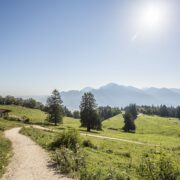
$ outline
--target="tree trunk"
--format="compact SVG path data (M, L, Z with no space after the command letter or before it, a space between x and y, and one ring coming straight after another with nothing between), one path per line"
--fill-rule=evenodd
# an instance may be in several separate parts
M87 127L87 132L90 132L90 127Z

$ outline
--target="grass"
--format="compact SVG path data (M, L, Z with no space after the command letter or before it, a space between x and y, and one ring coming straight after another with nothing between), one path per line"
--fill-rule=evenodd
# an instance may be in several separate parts
M2 131L0 131L0 178L1 178L5 171L5 167L7 166L9 158L11 154L11 145L10 141L5 138Z
M24 125L24 124L19 122L6 120L1 118L0 119L0 178L4 174L6 166L7 166L9 157L10 157L11 153L11 144L9 140L4 137L4 131L8 129L10 129L14 127L19 127ZM17 117L25 116L29 118L31 123L41 123L45 121L46 115L45 113L41 111L36 109L32 109L19 106L7 105L0 105L0 109L2 108L11 110L12 111L10 114L10 115L19 116Z
M119 115L114 117L103 122L104 131L101 134L113 137L117 137L127 139L144 142L147 143L155 144L167 147L175 147L179 145L180 143L180 120L175 118L164 118L156 116L151 116L143 115L139 117L138 118L135 122L137 129L135 134L131 133L125 133L120 130L123 126L123 120L122 115ZM119 130L110 130L113 128L117 128Z
M4 131L8 129L10 129L14 127L19 127L23 125L22 123L14 121L10 121L5 119L0 118L0 131Z
M45 113L40 110L36 109L27 108L19 106L11 105L0 105L0 109L2 108L7 109L13 111L9 114L12 115L20 117L25 116L29 118L31 123L44 123L47 116Z
M157 147L151 147L147 145L139 145L123 142L115 141L107 139L99 139L94 137L82 136L82 140L90 140L95 148L89 147L84 147L83 149L86 155L86 159L88 166L88 171L92 173L98 170L104 175L102 176L107 176L110 170L120 172L121 176L125 179L129 177L132 179L139 179L137 172L137 168L138 168L142 160L142 156L145 152L149 152L149 151L157 153L162 150L166 153L171 155L172 160L177 167L180 168L180 153L179 120L175 119L163 118L155 116L141 116L136 120L137 130L136 134L122 132L120 129L123 125L123 120L121 114L103 122L103 131L93 131L93 134L110 136L113 137L118 137L128 139L154 143L161 144ZM48 150L48 146L54 139L57 133L48 132L41 130L31 128L23 129L23 133L31 137L35 141L42 146ZM79 121L72 118L64 117L64 124L52 127L58 130L62 131L62 129L71 128L75 128L82 133L85 129L79 127L80 124ZM117 130L111 130L113 129L119 129Z
M135 121L136 127L137 125L136 134L157 134L171 136L175 136L180 135L180 127L179 129L180 124L180 120L179 120L175 118L164 118L156 116L152 116L142 115L138 117L139 118ZM123 118L121 114L120 114L103 122L103 127L107 129L108 128L112 128L121 129L123 126Z
M152 147L144 145L139 145L117 141L105 139L99 139L94 137L82 136L82 140L90 140L93 145L92 147L83 147L83 151L85 152L88 166L88 172L94 172L100 170L104 176L108 174L110 170L116 170L121 173L121 174L124 179L129 176L133 179L138 179L136 170L140 163L142 158L142 154L151 150L158 153L162 149L166 152L171 154L172 158L176 165L180 168L179 161L180 163L180 120L173 118L163 118L156 116L149 116L145 115L139 116L135 123L137 128L136 133L124 133L121 129L123 126L123 120L122 115L118 115L114 117L107 120L103 121L103 131L92 131L91 134L98 135L121 138L148 143L160 145L160 147ZM19 122L11 121L0 119L0 176L1 176L8 162L8 158L11 151L11 145L9 141L3 137L3 131L10 128L18 126L22 126L23 124ZM57 137L57 133L53 132L49 132L32 128L23 128L22 133L32 138L36 142L44 148L49 151L49 144L53 142L56 135ZM46 114L38 110L26 108L15 106L0 106L0 108L4 108L12 110L11 114L17 116L27 116L32 123L43 123L46 117ZM47 125L51 128L61 131L64 129L69 129L74 128L81 132L86 132L86 128L80 128L80 121L76 119L65 117L63 121L65 122L59 126ZM55 152L51 151L51 155Z
M138 141L143 142L149 144L154 144L169 148L175 148L179 147L180 143L180 120L175 118L164 118L156 116L149 116L145 115L139 116L135 123L137 128L136 133L124 133L121 129L123 126L123 118L121 114L104 121L103 122L103 130L101 131L97 131L93 130L91 133L99 135L112 137L121 138L129 140ZM86 128L80 128L80 124L79 120L71 118L65 117L64 119L64 123L60 125L56 126L52 126L50 127L57 130L61 130L67 128L74 128L80 131L81 132L86 132Z
M0 119L0 176L1 178L3 174L4 174L6 166L8 165L8 161L12 153L11 142L7 139L4 137L4 131L11 128L19 126L21 126L21 124L17 122L5 120L6 119Z

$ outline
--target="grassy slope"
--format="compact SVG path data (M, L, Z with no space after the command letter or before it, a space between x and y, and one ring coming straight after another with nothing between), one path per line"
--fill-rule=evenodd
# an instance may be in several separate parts
M98 169L102 169L100 170L104 173L102 174L107 174L108 170L112 168L117 169L131 175L131 177L135 177L136 176L135 171L136 166L140 161L141 160L140 156L144 151L148 151L150 147L143 147L125 143L121 143L114 141L109 140L105 140L89 137L82 137L82 141L84 139L90 139L97 148L97 149L88 148L84 148L84 151L86 154L88 165L88 170L92 172L96 171ZM48 150L48 145L53 141L55 136L57 134L53 132L49 132L37 129L31 128L26 128L21 131L25 135L29 136L40 145ZM132 168L128 168L131 164Z
M123 120L122 115L118 115L114 117L107 120L103 122L103 131L92 131L92 133L99 135L103 135L113 137L122 138L130 140L138 141L153 144L155 144L167 147L176 148L180 147L180 120L173 118L164 118L156 116L151 116L143 115L139 117L136 121L137 130L135 134L131 133L124 133L121 129L123 126ZM75 128L82 132L86 132L86 128L80 128L80 124L79 120L76 120L72 118L69 118L65 117L64 120L64 124L60 125L56 127L52 126L52 128L58 129L60 130L64 128ZM113 130L110 128L116 129L118 130Z
M110 136L117 137L134 140L139 141L161 145L166 146L176 147L180 145L180 120L179 120L175 118L164 118L156 116L151 116L143 115L139 117L138 118L135 123L136 123L136 125L137 129L135 134L129 133L125 133L120 130L123 126L123 120L122 115L119 115L114 117L103 122L104 132L100 132L103 134ZM107 129L110 128L118 128L119 130L118 131Z
M3 119L0 118L0 178L5 171L5 167L7 166L9 157L10 157L12 152L11 151L11 142L7 139L4 137L4 131L11 128L19 126L22 126L22 123L17 122L13 121L10 121Z
M104 128L102 132L94 131L96 133L103 135L107 135L115 137L122 137L127 139L142 140L146 142L155 142L160 144L164 142L163 146L159 147L152 147L116 141L105 139L100 139L92 137L81 137L84 139L90 139L97 148L98 149L87 148L83 148L87 155L87 158L89 171L94 171L100 168L102 172L107 173L108 169L112 168L122 172L125 177L128 173L133 179L137 177L136 169L142 159L142 154L149 151L151 149L158 152L162 149L170 153L175 162L177 166L180 166L178 162L180 162L180 151L179 130L180 132L179 120L175 119L170 120L165 118L146 116L140 116L136 122L138 128L136 134L126 133L119 130L110 130L107 128L121 128L123 125L123 120L121 115L117 116L103 122L103 126ZM46 148L48 143L52 142L55 135L54 133L44 132L42 130L32 129L26 129L26 135L28 135L42 146ZM71 128L73 127L77 129L81 132L86 129L79 128L80 122L72 118L64 117L64 124L53 128L61 130L67 128Z
M5 170L6 165L8 164L8 160L11 153L11 145L10 141L5 138L3 134L3 131L11 128L19 126L23 126L23 124L19 122L14 121L10 121L3 119L0 118L0 177L1 177ZM42 112L42 111L34 109L24 108L19 106L5 105L0 105L0 108L8 109L12 111L10 114L12 115L19 116L27 116L30 120L31 122L36 123L40 123L44 121L46 117L45 113Z
M10 141L5 138L2 131L0 131L0 177L1 179L2 175L5 171L5 166L7 166L9 157L11 153L11 145Z
M175 118L164 118L156 116L152 116L142 115L135 121L137 127L136 134L155 134L168 135L177 136L178 133L180 136L180 130L179 126L180 124L180 120L179 120ZM122 115L118 115L114 117L104 121L103 123L103 127L106 128L122 128L124 123L123 124L123 119Z
M155 116L140 116L136 121L137 131L135 134L127 133L122 132L120 129L123 125L123 119L121 115L119 115L103 122L103 131L93 131L93 133L109 136L141 141L146 142L152 143L161 144L167 149L171 149L172 156L175 160L177 164L180 160L180 121L176 119L162 118ZM110 168L114 168L118 169L123 172L128 173L133 177L136 177L135 168L140 162L142 153L146 152L150 149L159 150L159 147L155 148L147 146L136 145L128 143L118 142L116 141L99 139L91 137L83 137L91 140L99 149L83 148L87 154L89 169L91 172L95 169L100 168L105 172ZM17 116L21 116L25 115L30 118L31 122L43 122L46 116L42 111L36 110L14 106L0 106L0 108L4 108L12 110L12 114ZM28 135L42 146L46 148L49 142L53 141L54 133L46 132L39 130L31 130L27 129ZM4 138L0 130L0 149L4 150L0 152L0 176L4 170L3 166L7 164L7 158L10 151L10 142ZM61 130L67 128L76 128L81 132L87 130L83 128L79 128L80 124L79 120L74 119L65 117L64 120L64 124L55 127L53 126L51 127ZM23 124L21 124L16 122L4 120L0 119L0 129L2 130L10 128L15 126L19 126ZM113 128L119 130L112 130L108 128ZM128 168L131 163L132 168ZM95 160L96 164L94 165Z
M30 120L31 122L36 123L40 123L44 122L46 118L46 114L43 112L37 109L32 109L19 106L7 105L0 105L0 108L8 109L12 111L10 114L10 115L14 115L19 117L23 116L27 116Z

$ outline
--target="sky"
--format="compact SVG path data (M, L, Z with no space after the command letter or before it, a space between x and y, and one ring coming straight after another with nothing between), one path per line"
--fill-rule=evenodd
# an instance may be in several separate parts
M87 86L96 88L102 85L112 82L124 85L129 85L141 88L148 87L167 87L180 88L180 15L180 1L175 0L106 0L27 0L0 0L0 94L20 96L29 95L48 95L52 90L56 88L61 91L76 89L81 89Z

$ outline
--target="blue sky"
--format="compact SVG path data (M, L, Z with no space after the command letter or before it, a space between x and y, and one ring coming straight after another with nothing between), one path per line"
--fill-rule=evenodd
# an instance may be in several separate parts
M142 0L65 0L0 0L0 64L1 68L0 79L0 94L5 95L9 94L14 95L43 95L48 94L55 88L60 90L79 89L87 86L98 87L109 82L113 82L124 85L131 85L137 87L173 87L180 88L180 22L179 24L180 13L178 7L180 7L178 0L168 0L169 13L164 18L168 19L168 25L162 28L164 32L142 33L134 40L134 35L136 35L136 12L143 2Z

